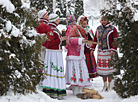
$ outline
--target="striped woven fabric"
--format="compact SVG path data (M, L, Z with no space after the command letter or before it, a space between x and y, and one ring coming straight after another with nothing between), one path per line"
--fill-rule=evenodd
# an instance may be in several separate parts
M85 54L86 58L86 62L89 74L89 75L90 78L94 78L98 76L97 73L96 65L95 58L93 54L91 56L90 53L87 53Z

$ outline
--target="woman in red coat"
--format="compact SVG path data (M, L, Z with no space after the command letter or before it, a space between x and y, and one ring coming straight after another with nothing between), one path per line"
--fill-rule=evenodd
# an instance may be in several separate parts
M94 40L92 41L97 42L102 44L98 45L98 54L97 61L98 59L97 67L97 71L98 75L102 77L103 78L104 86L102 91L110 91L112 88L112 80L111 76L115 70L114 70L113 66L110 66L109 61L111 61L111 56L115 54L116 51L117 53L117 47L112 45L114 44L112 43L117 43L114 40L114 38L118 38L118 36L117 29L113 26L111 25L106 16L102 16L100 21L101 25L97 27L94 39ZM91 48L93 49L91 50L94 50L96 46L94 43ZM108 87L107 84L107 78L108 80ZM93 51L92 52L93 54Z
M38 33L43 34L41 33L46 33L47 25L48 27L49 17L48 12L44 9L45 10L40 10L38 13L38 19L40 26L37 26L36 29Z
M96 64L95 57L93 53L91 55L90 53L91 51L88 46L85 46L84 51L86 59L85 58L87 66L89 74L89 76L91 79L97 77L97 73ZM86 34L85 39L89 40L87 41L92 41L94 37L94 35L92 29L90 29L90 27L88 25L89 20L88 19L86 16L82 17L81 16L78 18L78 22L77 22L79 26L81 26L84 30L85 28ZM84 21L87 21L87 25L86 23L87 26L82 26Z
M64 71L63 61L62 48L61 43L62 45L62 41L66 40L66 37L61 37L61 34L57 28L57 27L60 21L59 18L60 17L56 14L50 14L49 17L49 27L47 31L48 40L44 43L44 45L46 48L46 52L44 64L45 64L45 68L44 68L43 72L47 72L43 74L46 76L44 77L46 77L40 85L40 87L44 88L45 89L44 92L52 98L64 99L63 98L66 94L66 85Z
M44 34L43 37L47 36L45 35L47 32L49 25L48 27L49 17L48 13L44 8L42 11L41 9L38 13L38 20L40 25L36 27L36 31L41 34ZM45 58L46 49L43 43L42 45L41 54L40 58L43 63Z

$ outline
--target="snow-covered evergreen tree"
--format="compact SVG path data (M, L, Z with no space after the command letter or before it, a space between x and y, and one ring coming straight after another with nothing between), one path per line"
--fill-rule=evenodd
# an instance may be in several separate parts
M9 4L8 6L1 3L0 6L0 56L0 95L5 95L8 91L13 90L15 94L18 93L24 94L30 92L35 92L36 86L40 80L42 73L38 73L36 69L37 68L43 68L43 65L40 60L39 57L41 46L41 37L35 32L35 28L38 24L37 17L37 13L36 9L32 8L30 8L30 4L29 0L26 3L22 0L11 0L6 4L10 3Z
M45 2L49 0L30 0L31 4L30 3L31 7L35 7L38 11L41 10L45 8L47 4L47 3Z
M30 0L31 2L31 7L35 7L38 11L44 9L45 9L50 13L54 12L53 11L53 0Z
M66 0L56 0L56 8L58 8L60 10L56 13L60 13L58 14L60 17L61 18L66 18Z
M138 55L137 57L138 49L138 40L137 42L138 34L138 22L137 15L138 10L136 9L135 0L107 0L109 4L109 5L106 9L102 10L102 14L105 15L107 15L111 22L118 27L119 34L120 38L117 40L119 49L119 52L123 54L122 55L120 58L115 57L113 62L115 62L116 63L112 63L117 70L122 70L123 72L122 74L121 72L121 77L114 77L115 79L115 85L114 89L120 97L125 98L136 95L138 94L138 69L137 71L138 65Z
M46 5L45 5L47 9L47 11L50 13L48 14L53 13L53 0L43 0L46 1Z
M71 1L67 1L67 9L66 13L69 14L74 15L75 7L75 1L73 0L69 0Z
M84 14L84 8L83 7L84 3L83 5L83 0L75 0L75 10L74 15L77 20L79 16Z

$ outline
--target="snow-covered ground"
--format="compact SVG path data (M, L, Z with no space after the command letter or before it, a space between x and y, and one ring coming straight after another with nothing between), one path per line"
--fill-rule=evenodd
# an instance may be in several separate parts
M93 82L92 80L92 87L100 93L104 98L105 99L99 99L101 100L95 99L89 99L83 100L73 95L72 91L68 90L67 91L67 96L63 98L65 99L62 100L52 99L40 90L38 90L38 94L33 94L35 93L31 94L21 95L16 95L16 97L13 93L9 93L9 94L5 96L1 96L0 98L0 102L138 102L138 94L137 96L133 96L129 98L123 99L122 99L117 95L115 91L111 90L113 91L107 92L101 92L103 84L102 82L102 78L101 77L97 77L96 79L95 77Z

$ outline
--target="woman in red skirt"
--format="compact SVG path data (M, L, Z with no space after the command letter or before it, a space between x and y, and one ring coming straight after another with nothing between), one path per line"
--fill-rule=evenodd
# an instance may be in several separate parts
M96 64L95 57L93 53L90 53L91 51L88 46L85 46L84 51L86 59L85 59L87 66L89 74L89 76L91 79L97 77L98 76L97 73ZM92 41L94 37L94 35L92 30L88 25L88 21L89 21L87 17L85 16L79 18L77 23L79 23L77 24L83 27L81 28L84 28L86 32L86 36L85 39L89 40L87 41ZM82 25L83 21L87 21L87 26L86 27L82 26L83 24Z

